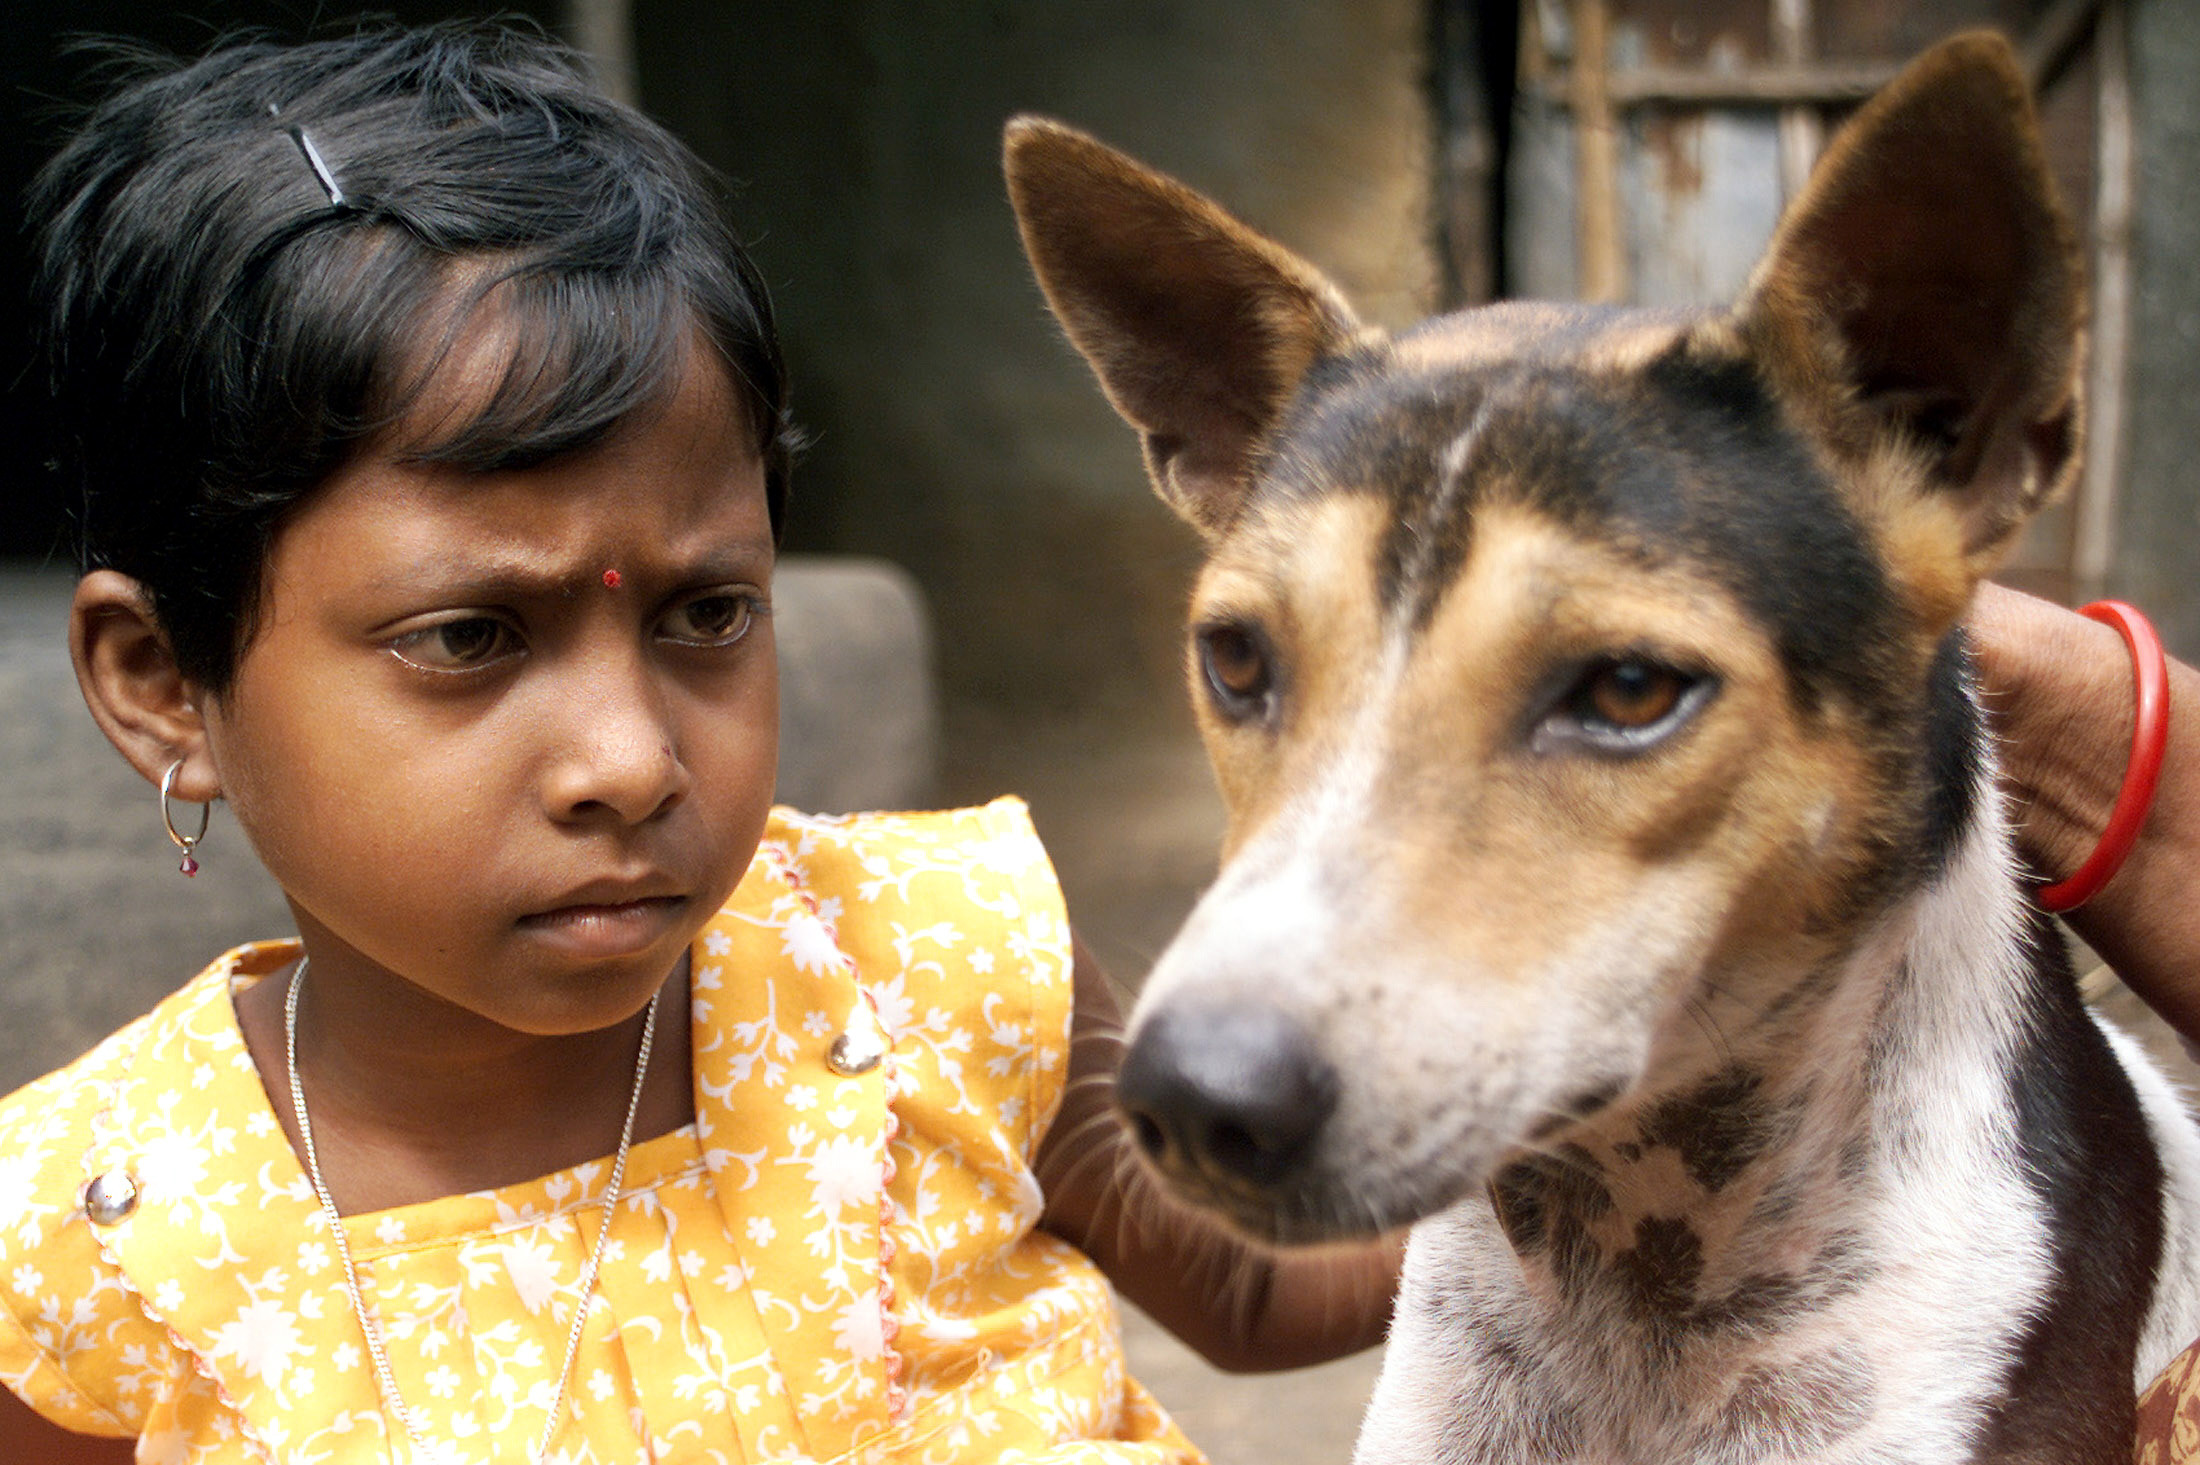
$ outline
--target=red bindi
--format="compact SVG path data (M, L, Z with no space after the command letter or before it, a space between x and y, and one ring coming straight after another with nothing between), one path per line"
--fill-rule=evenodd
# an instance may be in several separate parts
M602 580L607 589L618 589L622 582L622 577L619 571L615 569L608 569L603 572Z

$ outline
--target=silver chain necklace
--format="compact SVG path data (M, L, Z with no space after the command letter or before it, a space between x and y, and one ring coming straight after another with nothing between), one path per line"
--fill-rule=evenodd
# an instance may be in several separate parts
M296 1044L297 1006L309 961L302 957L288 987L285 1004L285 1049L287 1076L308 1174L341 1259L348 1296L363 1333L384 1403L405 1435L409 1453L415 1462L455 1461L451 1446L421 1443L425 1424L399 1394L379 1329L368 1308L341 1219L321 1173L297 1063ZM561 1424L561 1413L616 1208L621 1196L633 1132L649 1064L660 993L652 997L647 1010L630 1096L603 1206L603 1220L580 1287L555 1394L550 1403L542 1436L530 1457L535 1465L541 1465Z

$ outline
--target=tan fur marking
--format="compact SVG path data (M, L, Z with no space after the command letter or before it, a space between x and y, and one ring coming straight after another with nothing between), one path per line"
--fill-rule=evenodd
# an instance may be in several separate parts
M1615 314L1585 333L1580 308L1529 302L1506 302L1440 318L1389 344L1390 355L1402 366L1431 370L1453 370L1503 362L1534 354L1542 342L1565 336L1567 360L1591 372L1621 373L1636 370L1665 350L1690 329L1693 322L1679 315Z
M1837 729L1807 730L1797 723L1777 658L1764 636L1713 583L1668 568L1651 574L1607 545L1579 540L1527 510L1492 504L1477 518L1475 550L1424 636L1409 644L1375 616L1366 576L1386 520L1375 496L1347 494L1265 517L1223 546L1195 594L1194 621L1218 614L1257 616L1274 640L1288 700L1276 734L1229 726L1203 706L1202 721L1230 814L1229 853L1354 758L1380 765L1345 863L1364 868L1402 920L1391 941L1476 954L1471 970L1504 984L1544 982L1600 914L1628 909L1655 870L1685 870L1700 899L1662 901L1657 918L1695 922L1698 910L1746 910L1747 923L1700 937L1723 946L1807 921L1842 874L1857 832L1872 816L1864 765ZM1535 750L1527 742L1556 672L1590 659L1644 648L1719 676L1721 691L1670 748L1634 760ZM1582 980L1628 979L1624 967L1576 974Z
M1227 539L1202 571L1192 598L1191 624L1233 618L1259 623L1275 647L1284 698L1283 727L1275 738L1260 729L1235 727L1217 715L1195 655L1189 668L1193 701L1229 814L1224 859L1291 794L1291 778L1317 772L1339 729L1371 689L1380 632L1373 599L1366 594L1365 572L1387 520L1383 503L1371 495L1339 494L1313 502L1268 507Z
M1764 883L1788 892L1776 905L1808 907L1841 863L1819 829L1816 811L1854 787L1840 744L1798 727L1776 656L1762 633L1717 586L1671 568L1650 574L1608 545L1576 539L1524 509L1492 506L1477 517L1475 553L1433 621L1397 694L1396 723L1410 743L1394 750L1394 765L1416 773L1385 805L1385 833L1418 848L1415 916L1482 952L1488 967L1530 974L1574 942L1583 911L1622 910L1660 865L1722 890ZM1544 706L1528 701L1527 689L1556 694L1555 671L1639 649L1719 677L1720 692L1670 745L1643 756L1619 760L1581 751L1537 752L1525 741ZM1656 918L1694 922L1698 910L1726 909L1730 895L1670 904ZM1470 810L1472 870L1461 872L1460 812ZM1463 872L1476 897L1464 903L1455 894Z

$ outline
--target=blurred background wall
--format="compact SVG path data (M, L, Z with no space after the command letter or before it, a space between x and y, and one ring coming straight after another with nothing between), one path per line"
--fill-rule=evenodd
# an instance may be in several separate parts
M637 0L632 14L641 100L749 186L742 209L768 276L780 287L803 412L818 432L794 521L799 538L901 558L927 586L941 624L941 669L957 705L1172 709L1177 617L1191 543L1146 491L1134 445L1047 321L1018 249L997 166L1002 121L1021 110L1058 115L1189 179L1321 259L1379 319L1409 321L1435 303L1429 231L1430 163L1421 0L1109 0L1075 5L1024 0L859 0L834 6L735 6L708 0Z

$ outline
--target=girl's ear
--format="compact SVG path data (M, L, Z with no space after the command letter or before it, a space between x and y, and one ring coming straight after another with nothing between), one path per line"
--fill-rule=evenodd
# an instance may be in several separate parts
M168 768L181 760L173 791L178 800L206 803L221 795L220 777L208 745L198 689L184 677L152 612L150 596L139 582L116 571L101 569L86 574L79 582L72 605L69 638L72 660L79 685L93 718L107 738L148 781L158 786Z

